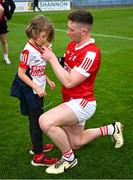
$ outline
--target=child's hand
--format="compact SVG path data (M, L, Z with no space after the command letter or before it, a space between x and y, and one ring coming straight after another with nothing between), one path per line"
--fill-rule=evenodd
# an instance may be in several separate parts
M54 90L55 88L55 83L54 82L50 80L48 83L51 89Z
M48 78L48 76L46 76L46 81L48 85L49 85L52 90L56 89L55 88L55 83Z
M42 97L46 95L46 94L45 90L41 87L40 87L37 85L35 85L34 89L40 98L41 97Z

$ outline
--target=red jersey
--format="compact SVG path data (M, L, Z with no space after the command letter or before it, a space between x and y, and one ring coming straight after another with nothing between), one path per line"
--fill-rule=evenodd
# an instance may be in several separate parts
M63 100L66 101L70 100L71 99L83 98L89 101L91 101L95 100L94 91L94 82L98 71L100 66L100 49L96 47L94 39L90 39L90 41L81 46L77 48L75 42L70 42L66 50L65 56L64 67L69 73L72 70L70 69L74 69L83 75L87 77L85 81L84 81L78 85L72 88L65 88L63 85L62 88Z

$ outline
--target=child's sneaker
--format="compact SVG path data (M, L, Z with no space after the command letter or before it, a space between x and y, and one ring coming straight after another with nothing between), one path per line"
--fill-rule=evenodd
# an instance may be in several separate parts
M32 165L35 166L50 166L56 163L58 160L57 158L50 158L46 156L42 153L43 154L36 154L33 158L31 162Z
M52 144L47 144L43 145L43 151L44 153L50 151L54 148L54 145ZM33 146L32 146L29 152L30 154L34 155L35 154L33 150Z

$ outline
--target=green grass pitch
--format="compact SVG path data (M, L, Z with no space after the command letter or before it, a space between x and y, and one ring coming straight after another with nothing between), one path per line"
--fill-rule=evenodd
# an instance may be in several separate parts
M19 103L17 99L9 96L10 88L19 63L19 56L27 40L25 33L26 26L33 16L40 14L38 12L34 13L16 13L13 18L8 24L10 31L8 38L10 57L12 61L11 65L4 65L1 48L0 49L0 179L129 179L133 178L133 106L133 7L110 8L91 9L91 11L94 16L94 24L92 33L92 37L95 38L97 46L101 48L102 57L101 62L101 67L96 80L95 87L95 94L97 98L97 109L95 114L91 120L86 123L86 128L98 127L104 124L108 124L116 120L121 121L124 125L124 135L125 143L123 147L117 150L115 149L110 137L99 138L83 147L82 149L76 151L76 155L78 159L78 165L62 175L49 175L45 173L45 167L34 167L30 164L31 156L29 153L30 145L30 140L28 130L28 122L27 117L20 115L19 107ZM56 30L55 39L53 46L53 50L57 56L62 56L69 41L69 37L66 35L67 21L67 17L68 11L62 12L41 12L53 21ZM57 105L61 102L61 95L60 90L61 84L55 76L49 64L47 67L47 73L51 79L55 81L56 85L56 90L53 92L47 87L47 95L45 99L45 111ZM56 148L51 152L47 153L47 155L60 157L60 151ZM45 143L51 143L51 140L45 136Z

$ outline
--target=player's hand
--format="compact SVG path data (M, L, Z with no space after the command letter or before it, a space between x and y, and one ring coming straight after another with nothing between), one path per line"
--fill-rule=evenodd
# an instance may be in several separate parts
M52 59L56 58L55 54L48 48L47 47L43 47L43 57L46 61L51 62L52 60Z
M49 43L45 44L44 44L41 46L42 50L46 50L44 49L47 48L51 50L52 52L52 43L49 44Z

